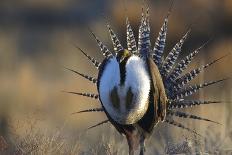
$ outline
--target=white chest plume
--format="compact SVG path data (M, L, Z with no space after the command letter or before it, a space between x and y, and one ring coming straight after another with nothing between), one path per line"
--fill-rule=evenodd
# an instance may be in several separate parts
M99 88L100 98L103 105L105 109L112 119L121 124L132 124L138 121L144 115L147 110L148 106L148 102L150 87L150 79L146 64L143 59L142 59L137 56L130 56L125 65L125 80L123 84L121 84L120 65L116 59L117 58L111 58L104 68L102 74L100 78ZM114 98L116 96L116 101ZM113 94L113 98L112 97Z

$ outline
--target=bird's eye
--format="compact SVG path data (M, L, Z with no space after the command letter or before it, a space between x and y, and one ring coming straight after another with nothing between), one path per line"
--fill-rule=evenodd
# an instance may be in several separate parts
M127 92L126 99L126 107L128 110L131 106L134 94L132 93L131 88L132 87L130 87Z
M118 96L117 89L115 86L114 89L111 91L110 96L111 101L113 105L116 109L119 109L120 103L119 97Z

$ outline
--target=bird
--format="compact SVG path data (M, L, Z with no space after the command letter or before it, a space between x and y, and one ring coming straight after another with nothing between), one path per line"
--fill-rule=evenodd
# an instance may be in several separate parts
M102 62L98 61L93 57L84 52L80 47L76 46L85 57L95 66L98 71L98 77L93 77L70 68L66 69L86 79L94 84L97 88L97 94L91 93L84 93L69 91L65 92L82 96L98 100L101 104L101 108L94 108L80 111L74 113L101 112L107 116L107 120L101 122L88 128L91 129L106 123L111 123L119 133L125 136L127 140L129 149L129 155L134 155L138 149L140 155L145 154L145 141L152 133L157 124L166 123L175 126L193 133L199 135L196 131L185 126L174 119L173 117L178 117L206 121L219 124L219 123L209 119L177 110L190 107L203 105L207 104L222 103L222 101L212 100L207 100L185 99L207 86L213 85L229 79L227 78L191 85L189 82L199 75L201 72L222 59L226 57L226 55L220 57L206 64L185 73L184 72L188 67L191 62L207 43L206 42L178 62L178 59L181 54L183 44L189 36L191 29L187 31L173 47L166 57L164 55L170 11L165 18L153 47L151 44L151 37L149 17L149 7L143 8L138 33L138 39L136 39L134 32L128 18L126 18L126 36L127 48L123 47L118 37L108 22L107 27L113 46L113 51L110 51L108 48L90 28L89 31L96 41L104 58Z

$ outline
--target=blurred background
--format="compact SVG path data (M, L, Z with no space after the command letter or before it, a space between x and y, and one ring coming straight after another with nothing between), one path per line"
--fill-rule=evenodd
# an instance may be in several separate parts
M115 138L120 137L108 124L94 129L85 134L85 128L106 119L105 114L97 113L70 115L72 112L95 107L100 107L100 103L89 98L62 93L62 90L81 92L96 92L96 88L88 81L64 69L65 66L93 76L97 76L97 72L84 56L77 50L73 44L77 45L100 61L103 58L93 38L87 29L89 26L103 42L112 50L112 46L105 23L109 21L126 48L126 41L125 19L127 15L137 36L143 0L98 0L94 1L90 0L42 0L38 1L28 0L0 0L0 7L0 131L0 136L4 137L9 145L18 146L16 140L22 139L30 134L32 129L39 129L40 133L52 136L55 131L59 131L69 144L77 142L84 143L82 149L85 151L99 146L99 139L108 134L116 134ZM232 0L176 0L170 17L166 51L170 51L175 44L190 27L192 27L191 34L184 45L181 57L183 57L210 39L212 39L196 58L190 66L192 68L211 61L232 51ZM186 110L219 122L224 125L218 125L192 120L179 120L189 127L194 128L203 135L208 129L213 130L213 136L225 137L229 134L232 138L232 126L231 117L232 103L206 105ZM168 0L151 0L146 2L150 8L150 15L152 30L152 42L154 42L169 8L172 2ZM226 77L232 77L232 56L230 55L209 68L192 82L198 82L206 80L215 80ZM175 141L175 137L182 135L184 131L161 123L154 132L154 136L149 141L148 146L150 150L160 147L165 147L167 141ZM232 82L230 80L202 90L192 97L203 99L211 99L227 101L232 100ZM158 143L157 139L164 136L166 142ZM228 142L222 145L230 147L232 143ZM124 139L122 144L126 144Z

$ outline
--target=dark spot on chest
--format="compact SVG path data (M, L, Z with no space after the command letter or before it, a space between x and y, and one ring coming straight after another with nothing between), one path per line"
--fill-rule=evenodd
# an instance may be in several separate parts
M124 85L126 77L126 64L129 58L130 57L127 57L123 59L119 65L120 69L120 85Z

